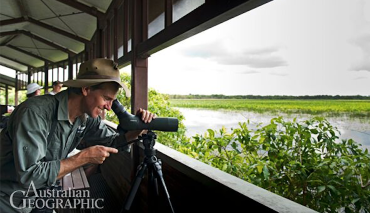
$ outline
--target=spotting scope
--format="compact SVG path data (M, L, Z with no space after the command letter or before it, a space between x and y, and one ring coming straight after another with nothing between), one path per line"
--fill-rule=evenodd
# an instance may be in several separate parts
M154 119L149 123L145 123L137 116L131 114L125 110L125 109L120 102L116 99L117 100L114 100L112 105L112 109L117 116L119 120L119 126L122 130L126 131L137 130L155 130L171 132L176 132L178 129L178 119L176 118L164 117L158 117Z

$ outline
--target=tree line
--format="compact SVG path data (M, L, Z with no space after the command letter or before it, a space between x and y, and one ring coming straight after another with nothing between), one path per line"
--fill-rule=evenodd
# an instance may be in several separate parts
M269 95L265 96L259 95L226 95L218 94L206 95L192 94L186 95L170 94L168 95L170 99L269 99L274 100L278 99L285 100L304 99L308 100L312 99L313 100L346 100L370 100L370 96L352 95L348 96L336 95L310 95L300 96L278 95Z

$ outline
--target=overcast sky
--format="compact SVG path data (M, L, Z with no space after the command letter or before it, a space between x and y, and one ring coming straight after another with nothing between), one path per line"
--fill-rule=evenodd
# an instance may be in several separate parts
M260 7L221 24L152 55L149 59L149 87L153 88L162 93L173 94L184 94L269 95L370 95L370 0L275 0ZM124 70L129 71L127 66Z
M251 94L258 95L318 95L322 94L333 95L370 95L370 0L275 0L252 11L248 12L155 54L149 58L149 86L163 93L174 94L212 94L241 95Z

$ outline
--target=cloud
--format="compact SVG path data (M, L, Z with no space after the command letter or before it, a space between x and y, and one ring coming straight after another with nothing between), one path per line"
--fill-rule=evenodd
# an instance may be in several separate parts
M354 63L352 67L351 68L352 71L366 71L370 72L370 34L365 34L363 35L358 37L352 40L351 41L352 44L360 48L361 50L363 55L361 59Z
M370 72L370 63L369 65L370 56L368 60L369 61L364 61L360 62L355 66L353 68L354 71L365 71Z
M256 55L243 54L241 55L230 55L217 58L216 59L220 64L229 65L244 65L248 66L252 68L270 68L283 66L287 66L287 62L280 57L281 56L267 55L266 54Z
M218 57L219 56L223 55L226 50L222 42L212 42L208 43L204 43L200 45L193 45L185 47L182 51L184 55L191 57L210 58Z
M269 73L269 74L277 76L282 76L280 77L287 76L289 75L286 73L272 72Z
M253 70L248 70L244 71L241 71L238 73L243 74L255 74L260 73L260 72Z
M253 68L272 68L276 67L287 66L288 64L281 56L277 55L279 48L275 47L269 47L254 49L248 49L241 52L234 50L228 50L222 42L209 42L211 43L200 44L202 45L192 46L186 47L183 51L186 56L194 57L198 57L208 59L216 62L222 65L240 65L247 66Z
M364 76L360 76L353 79L354 80L359 80L368 79L368 78Z

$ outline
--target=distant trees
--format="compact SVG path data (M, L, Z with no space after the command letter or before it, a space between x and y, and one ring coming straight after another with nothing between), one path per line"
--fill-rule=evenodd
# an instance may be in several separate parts
M332 100L370 100L370 96L364 96L358 95L348 96L334 95L336 96L328 95L316 95L308 96L310 95L300 96L276 95L270 95L266 96L258 95L226 95L218 94L206 95L190 94L188 95L168 95L170 99L275 99L273 100L280 99L282 100L287 99L285 100L294 99L304 99L302 100L316 99L321 100L319 99Z

